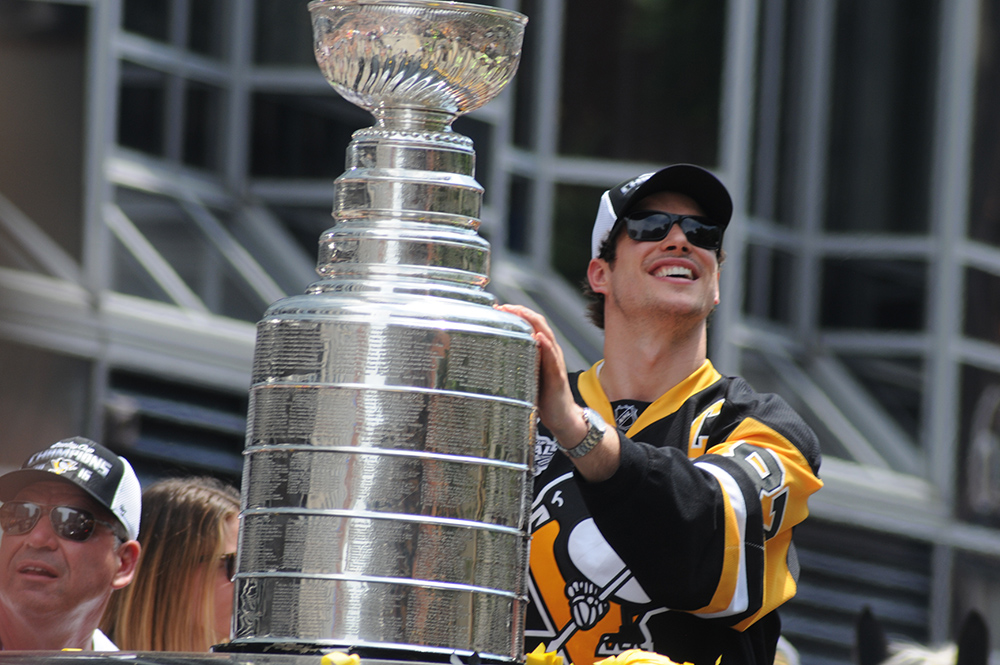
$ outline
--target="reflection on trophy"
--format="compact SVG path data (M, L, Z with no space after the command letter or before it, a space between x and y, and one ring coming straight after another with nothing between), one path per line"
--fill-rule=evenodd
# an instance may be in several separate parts
M472 141L450 130L453 119L493 99L516 72L526 17L516 13L482 6L424 0L316 0L311 3L317 61L338 93L374 114L377 123L355 133L347 151L347 171L335 181L332 227L321 236L317 280L304 294L275 302L258 325L245 455L234 638L225 650L311 652L336 648L368 656L431 660L474 657L500 661L521 660L526 588L530 461L533 447L537 352L527 324L491 307L494 298L483 290L488 280L489 244L477 234L483 189L475 180Z

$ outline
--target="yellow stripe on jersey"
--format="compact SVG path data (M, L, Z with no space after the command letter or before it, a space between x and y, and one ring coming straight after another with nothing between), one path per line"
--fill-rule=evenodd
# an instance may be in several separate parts
M677 411L690 396L707 388L719 380L721 376L708 359L699 368L683 381L672 388L648 406L625 434L630 437L651 424ZM579 376L578 389L585 402L600 415L608 423L615 423L610 403L599 381L598 369L603 359Z
M758 612L733 627L741 632L749 627L758 619L794 596L796 592L796 583L791 573L786 566L788 549L792 538L792 531L788 530L779 534L768 541L766 549L764 589L764 603ZM783 574L772 574L767 571L773 571L775 566L780 566L779 570L783 570Z
M777 532L766 540L762 605L758 612L734 626L739 630L744 630L760 618L794 596L796 589L795 581L787 566L788 551L792 536L791 528L805 519L808 514L806 498L824 485L812 472L807 460L795 446L779 433L756 419L746 418L730 435L730 439L711 448L707 453L724 455L743 445L764 449L775 454L783 472L783 482L766 493L762 491L759 497L765 530L773 530L773 500L786 492L785 511ZM762 460L757 462L751 457L743 458L765 478L766 466ZM698 462L699 467L708 468L708 463Z
M719 584L709 605L693 612L697 614L710 613L720 613L729 608L737 592L738 582L741 578L741 558L743 543L738 520L728 493L723 482L717 478L720 484L725 506L725 543L723 565Z
M725 546L723 558L723 568L720 574L720 580L710 604L693 612L706 618L736 615L746 611L749 606L749 594L746 565L745 541L747 510L743 495L736 480L726 471L715 465L703 462L696 462L695 466L713 475L720 484L725 508Z

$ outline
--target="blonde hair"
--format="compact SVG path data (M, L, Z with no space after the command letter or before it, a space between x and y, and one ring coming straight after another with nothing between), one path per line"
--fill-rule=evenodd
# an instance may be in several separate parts
M101 628L121 650L207 652L219 639L215 633L214 591L209 573L224 554L227 521L239 514L239 492L213 477L167 479L151 485L142 495L141 531L138 539L142 548L135 577L131 584L113 594L103 618ZM199 576L204 582L198 586L190 582Z

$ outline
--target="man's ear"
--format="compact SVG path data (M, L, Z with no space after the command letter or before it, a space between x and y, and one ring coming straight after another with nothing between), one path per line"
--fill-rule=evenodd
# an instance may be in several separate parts
M714 304L719 305L721 301L721 290L720 286L721 278L721 266L714 272L715 282L715 289Z
M118 562L118 568L115 573L112 583L112 587L117 590L126 586L131 582L135 574L141 548L139 542L135 540L131 540L123 543L119 548L116 554Z
M597 258L593 258L588 265L587 274L587 278L591 288L596 293L606 294L609 274L611 268L607 261Z

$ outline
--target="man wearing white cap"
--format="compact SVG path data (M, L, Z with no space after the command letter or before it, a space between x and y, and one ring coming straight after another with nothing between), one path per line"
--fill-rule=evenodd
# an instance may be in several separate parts
M707 358L707 319L718 302L722 238L734 210L728 191L716 177L698 166L679 164L625 182L603 194L592 234L592 258L587 269L591 319L605 331L604 359L585 372L567 376L562 352L543 316L520 306L501 306L533 324L541 358L538 410L541 423L537 440L526 642L528 652L540 643L576 663L588 663L635 648L664 654L676 662L698 665L772 663L781 630L776 608L795 594L798 566L791 540L792 528L807 516L807 497L822 487L817 475L820 459L817 437L781 397L755 392L742 378L721 376Z
M79 436L57 442L30 457L20 469L0 476L0 527L3 533L0 543L0 646L4 650L56 650L67 649L114 651L118 648L97 628L112 591L131 583L140 549L137 539L141 508L141 486L129 463L103 446Z

